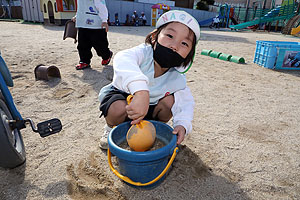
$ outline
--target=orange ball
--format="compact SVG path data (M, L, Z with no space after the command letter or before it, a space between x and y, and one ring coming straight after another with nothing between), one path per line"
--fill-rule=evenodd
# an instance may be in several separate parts
M128 144L132 150L140 152L146 151L152 147L154 143L156 136L156 130L154 126L151 122L145 120L141 120L140 124L132 125L130 128L127 133L126 139L127 139Z

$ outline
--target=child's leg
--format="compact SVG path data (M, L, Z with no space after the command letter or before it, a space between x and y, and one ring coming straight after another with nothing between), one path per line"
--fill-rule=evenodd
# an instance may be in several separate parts
M109 45L107 37L107 33L105 29L96 29L94 30L93 31L92 40L93 48L95 49L98 56L102 57L103 60L106 60L110 58L111 54L111 53L108 47Z
M127 115L126 113L125 106L127 105L126 101L126 97L129 95L125 93L116 89L111 91L110 91L103 99L100 105L100 111L102 112L101 117L103 114L104 118L105 116L106 124L104 128L104 132L100 140L100 148L103 149L107 149L108 147L108 143L107 139L108 135L112 128L114 126L118 125L126 120Z
M174 96L172 95L168 95L160 100L156 106L153 113L153 118L156 120L161 121L166 123L167 122L172 118L172 114L171 109L174 103Z
M78 33L78 44L77 48L79 53L80 61L81 62L88 64L90 64L90 61L92 57L93 56L91 51L92 45L90 40L89 29L87 29L79 28Z
M126 110L125 108L126 104L127 106L126 99L129 94L126 93L115 88L112 88L104 97L101 102L100 106L101 116L104 116L107 123L110 127L112 127L116 125L118 125L126 120L127 116Z
M125 107L127 104L125 100L118 100L114 102L110 105L110 106L108 110L107 115L105 118L107 124L111 127L118 125L125 121L127 119L127 115Z

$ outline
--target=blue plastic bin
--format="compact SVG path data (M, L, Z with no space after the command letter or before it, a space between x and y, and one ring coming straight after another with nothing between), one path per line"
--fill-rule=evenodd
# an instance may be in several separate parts
M254 63L255 63L266 68L273 69L275 69L275 67L277 59L278 54L280 49L284 48L285 49L299 48L300 50L300 42L294 42L276 41L256 41L256 47L254 59Z

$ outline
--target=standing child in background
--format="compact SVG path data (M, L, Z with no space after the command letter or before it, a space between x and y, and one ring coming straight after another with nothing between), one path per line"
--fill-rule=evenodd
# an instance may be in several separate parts
M118 13L115 13L115 24L116 26L120 26L119 18L118 17Z
M214 17L212 21L212 24L209 26L210 28L215 27L219 29L219 26L220 20L218 15Z
M141 17L140 18L142 21L142 25L145 26L147 21L146 17L144 12L141 12Z
M104 133L100 141L100 146L103 150L108 148L107 137L112 127L120 124L125 121L132 120L131 124L137 124L141 119L161 121L167 123L173 116L173 133L178 135L177 140L177 144L181 144L186 134L192 131L192 124L194 104L193 96L186 84L186 78L184 73L188 71L192 64L195 52L195 47L197 42L200 38L200 28L197 20L185 11L173 10L163 14L157 22L156 29L147 36L144 44L117 53L114 59L114 77L112 83L102 88L99 94L100 106L100 110L105 118L107 124L104 128ZM134 95L130 105L127 105L126 99L129 94Z
M138 26L138 18L139 20L138 16L137 11L134 11L132 17L132 25L134 26Z
M130 26L131 24L129 14L127 14L126 17L125 26Z
M108 65L110 61L113 54L108 47L109 44L107 38L108 26L107 22L108 18L108 9L107 11L105 0L78 0L77 3L78 6L76 15L72 19L76 24L76 28L78 28L78 44L77 48L79 53L80 61L76 68L77 70L81 70L90 67L91 58L93 57L91 49L94 48L98 56L102 57L102 65Z

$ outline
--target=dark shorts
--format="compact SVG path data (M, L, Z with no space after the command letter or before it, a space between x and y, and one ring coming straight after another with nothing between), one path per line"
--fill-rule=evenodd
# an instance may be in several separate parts
M126 99L129 94L115 88L112 90L105 96L104 97L100 105L101 116L99 117L103 116L106 117L108 112L108 110L111 104L116 101L119 100L125 100L126 102ZM157 105L150 105L148 111L147 115L144 118L144 119L149 120L154 120L153 113L156 106Z

